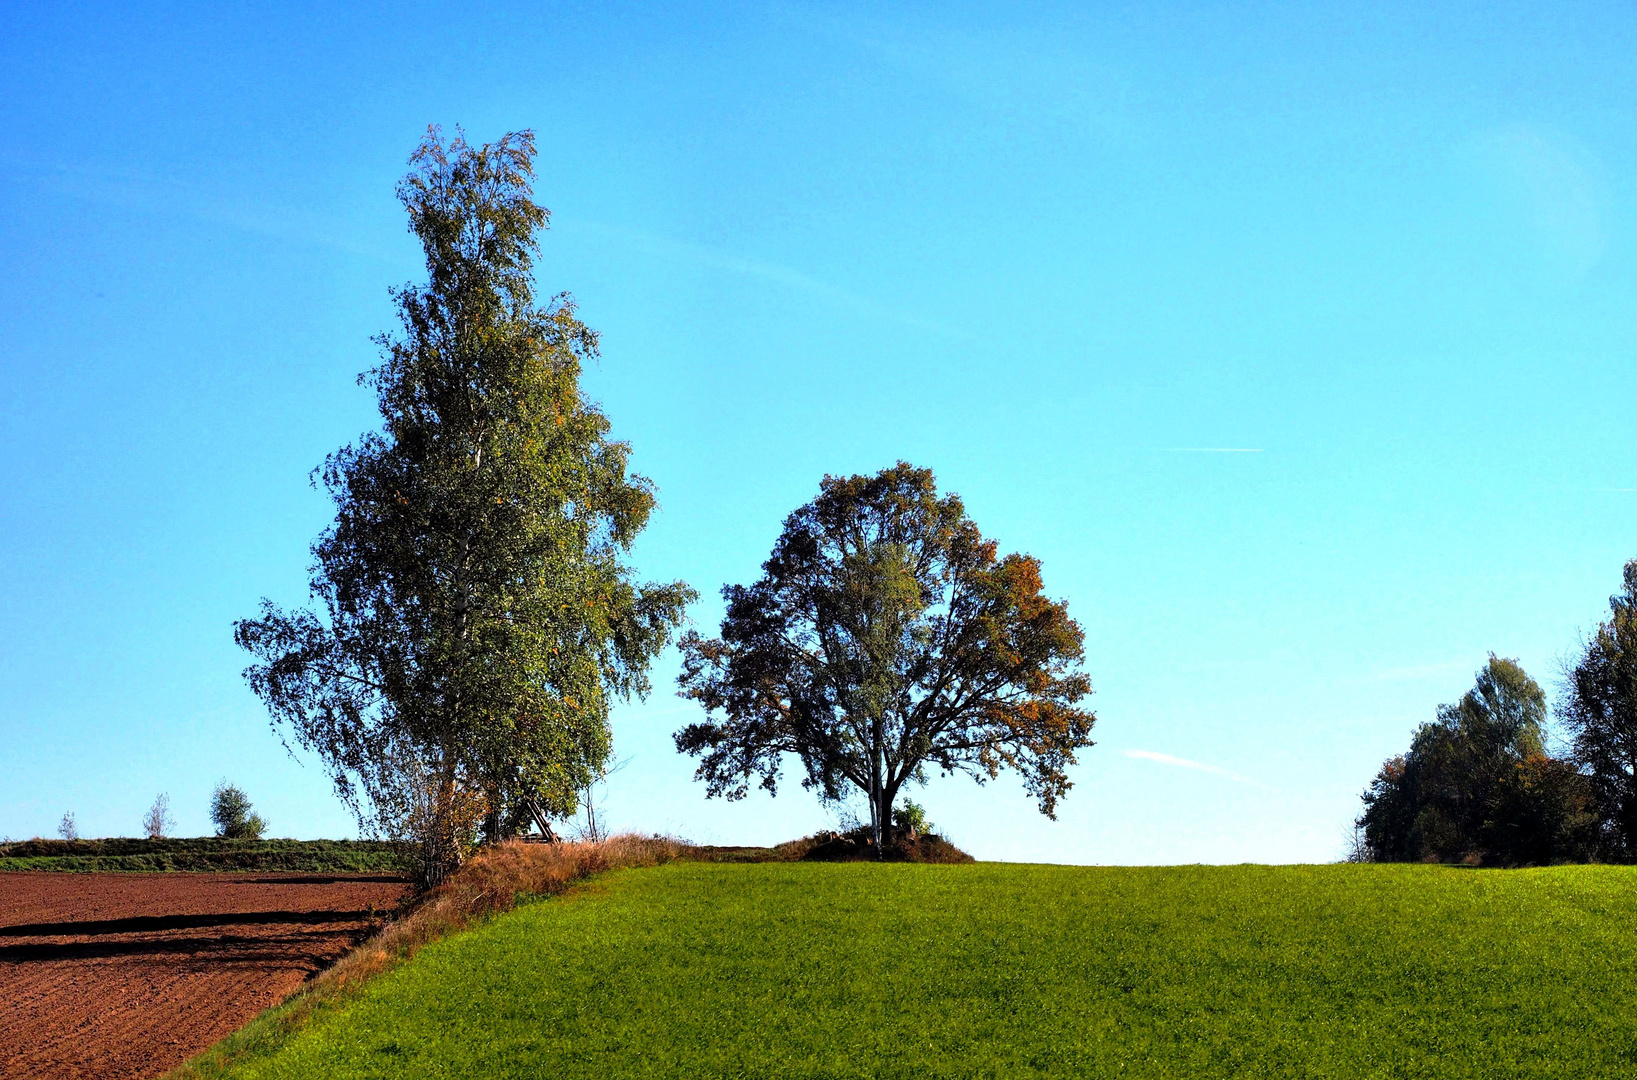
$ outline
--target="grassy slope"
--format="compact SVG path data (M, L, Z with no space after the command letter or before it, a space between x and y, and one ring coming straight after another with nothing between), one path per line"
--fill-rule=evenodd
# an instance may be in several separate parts
M572 898L535 903L437 944L300 1032L273 1055L240 1064L239 1077L983 1076L1615 1076L1637 1072L1637 872L1600 866L1487 872L1408 866L1169 868L678 863L603 877Z
M308 841L282 839L240 840L206 837L157 839L121 838L90 840L30 840L0 845L0 871L28 870L78 872L245 871L366 872L396 872L403 863L393 844L373 841L322 840Z

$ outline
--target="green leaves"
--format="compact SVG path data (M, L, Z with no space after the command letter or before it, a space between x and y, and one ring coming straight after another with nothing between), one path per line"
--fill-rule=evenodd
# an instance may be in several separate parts
M1576 757L1587 770L1608 830L1607 840L1614 853L1628 860L1637 855L1637 559L1624 565L1624 590L1610 599L1610 616L1583 645L1578 659L1566 675L1566 694L1557 711L1573 738Z
M647 693L647 666L677 627L694 592L682 583L637 585L624 556L655 506L652 483L627 471L629 444L608 439L609 421L578 389L581 364L596 354L597 336L580 322L566 293L535 307L531 266L548 213L532 201L534 135L524 131L476 148L459 136L446 145L434 128L411 159L416 168L397 189L426 255L428 282L395 290L402 331L378 338L382 363L363 377L377 392L384 427L331 455L317 473L337 506L335 523L313 544L312 609L287 613L265 602L260 618L239 622L235 637L259 660L245 674L281 726L326 761L341 793L364 817L393 830L412 818L448 833L438 850L458 853L473 819L498 834L531 802L549 814L566 815L609 753L608 697Z
M259 840L266 827L267 822L253 811L249 798L242 790L223 781L214 790L212 795L210 816L217 829L217 836L229 839Z
M1081 670L1082 634L1064 604L1044 598L1037 560L1016 554L997 559L995 542L984 540L956 495L939 497L931 471L900 463L873 476L825 477L818 498L791 514L756 584L724 588L728 609L719 638L685 635L680 694L702 703L711 717L675 733L677 748L701 759L696 775L714 796L743 797L752 779L773 792L787 753L802 761L805 785L837 799L850 787L867 794L875 820L890 824L892 802L904 782L923 779L926 764L984 780L1014 768L1048 816L1071 785L1065 770L1087 745L1095 716L1077 705L1092 689Z
M1591 858L1598 853L1598 831L1588 784L1572 763L1546 756L1541 731L1546 715L1545 694L1515 661L1492 655L1471 689L1457 702L1439 707L1437 721L1420 726L1406 755L1388 760L1364 796L1365 809L1358 822L1364 833L1366 854L1376 861L1479 861L1501 865L1538 864Z

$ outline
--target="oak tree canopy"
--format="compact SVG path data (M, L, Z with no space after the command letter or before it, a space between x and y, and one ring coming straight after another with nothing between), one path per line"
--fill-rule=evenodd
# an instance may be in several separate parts
M854 788L867 799L878 852L891 829L893 802L906 782L925 782L928 768L970 774L980 782L1014 769L1048 817L1071 784L1067 772L1078 750L1089 746L1094 715L1078 705L1092 690L1081 669L1083 632L1063 604L1043 596L1039 561L1024 554L997 555L997 544L983 537L955 494L939 496L932 472L902 462L873 476L825 477L818 497L789 516L757 583L723 589L728 608L717 639L690 632L682 640L681 695L703 704L709 717L675 733L677 748L700 759L696 774L712 796L743 798L752 780L774 793L787 754L802 762L804 785L835 801Z

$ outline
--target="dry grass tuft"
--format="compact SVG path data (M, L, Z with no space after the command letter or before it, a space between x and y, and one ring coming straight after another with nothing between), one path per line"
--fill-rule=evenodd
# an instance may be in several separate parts
M397 918L321 974L288 1001L265 1013L242 1030L169 1073L168 1080L196 1080L223 1075L236 1062L252 1054L266 1051L304 1026L317 1013L334 1007L368 980L403 963L428 944L516 906L519 900L559 894L579 881L602 871L658 865L682 856L689 847L678 840L629 834L594 843L533 844L513 841L482 850L440 886L410 902Z

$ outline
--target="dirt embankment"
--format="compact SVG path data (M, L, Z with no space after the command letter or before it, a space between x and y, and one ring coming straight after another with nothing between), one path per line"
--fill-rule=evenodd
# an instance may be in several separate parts
M705 861L740 862L822 861L831 862L875 861L959 864L975 862L973 857L937 835L897 836L884 846L884 855L878 860L868 827L844 833L829 831L768 847L726 846L687 846L681 856Z
M273 874L84 874L0 873L0 1032L0 1074L8 1078L93 1077L115 1080L156 1076L236 1029L263 1009L284 999L314 972L334 962L396 907L406 891L403 882L386 875Z

